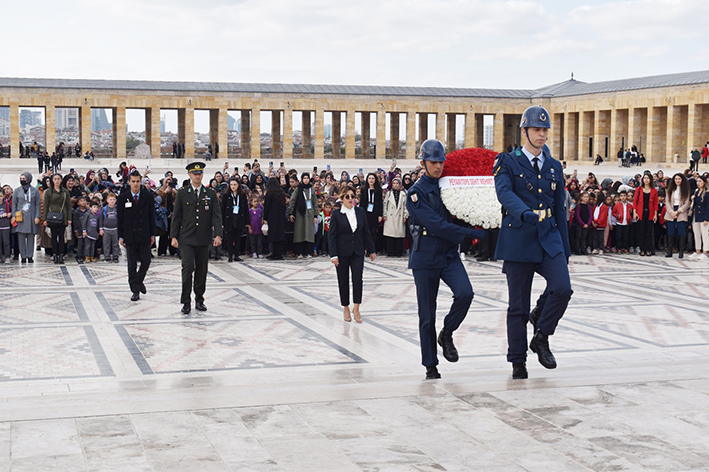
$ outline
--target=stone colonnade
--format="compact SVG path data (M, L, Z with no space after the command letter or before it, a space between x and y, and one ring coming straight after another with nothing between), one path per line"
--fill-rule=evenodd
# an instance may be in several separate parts
M435 116L435 137L444 142L449 152L456 148L456 141L464 141L464 147L483 147L485 115L492 117L493 150L501 151L511 144L520 142L519 120L524 109L533 103L545 106L552 116L552 128L548 143L555 157L566 160L592 160L597 154L614 160L618 150L636 144L650 162L673 162L677 154L683 162L691 150L709 141L709 87L705 84L554 98L518 98L339 95L296 95L261 93L204 92L182 96L174 92L123 90L85 90L54 88L0 88L0 105L10 108L10 134L13 158L19 154L19 107L41 107L45 109L46 145L51 151L55 146L55 108L78 108L81 146L86 151L91 149L91 108L109 108L113 110L113 157L126 158L126 109L146 109L146 141L154 157L160 155L160 110L178 110L178 141L185 144L185 157L194 157L194 110L208 110L210 119L210 140L219 144L222 157L228 148L227 133L228 111L239 111L241 115L241 157L259 158L261 146L261 111L272 112L271 129L273 155L288 159L293 157L293 112L302 112L302 158L324 158L324 114L332 113L332 158L355 158L355 115L361 116L361 157L387 158L385 145L370 149L370 138L375 138L377 143L385 143L387 116L389 123L391 156L399 157L399 131L405 126L405 158L414 159L417 153L416 124L418 116L418 134L425 139L429 134L429 115ZM456 134L456 117L463 117L463 136ZM345 131L344 153L340 151L343 115ZM376 120L375 136L370 136L371 119Z

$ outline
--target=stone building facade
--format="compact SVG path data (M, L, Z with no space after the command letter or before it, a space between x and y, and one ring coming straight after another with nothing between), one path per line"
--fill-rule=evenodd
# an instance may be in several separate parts
M46 147L51 150L55 147L55 117L57 108L78 108L81 146L85 152L91 149L91 108L107 108L113 111L113 157L126 158L126 109L144 109L146 117L145 139L153 156L160 156L160 110L178 110L178 142L185 143L185 157L194 157L194 110L209 110L210 140L226 151L228 111L241 112L241 156L260 158L261 140L261 112L272 112L271 129L273 155L288 159L293 157L293 112L302 111L303 157L324 158L324 115L332 112L332 158L355 158L355 115L360 114L362 134L362 154L384 159L387 155L385 146L368 149L371 120L376 120L376 142L385 143L387 121L390 136L398 136L402 126L406 129L405 158L414 159L417 151L416 125L420 136L428 136L428 115L435 115L435 136L446 144L449 150L455 149L457 139L467 147L482 147L484 116L490 116L493 123L493 148L498 151L520 141L518 124L523 110L532 104L545 106L553 117L549 142L553 155L565 160L592 160L597 154L614 160L618 150L636 144L650 162L684 162L693 148L701 148L709 139L709 71L696 72L592 83L571 80L536 90L427 88L401 87L125 81L0 78L0 107L9 107L11 156L17 158L20 138L19 107L41 107L45 109ZM464 136L456 136L456 120L464 119ZM399 155L399 140L391 139L390 155ZM340 142L343 126L345 131L344 154ZM312 135L314 152L310 153Z

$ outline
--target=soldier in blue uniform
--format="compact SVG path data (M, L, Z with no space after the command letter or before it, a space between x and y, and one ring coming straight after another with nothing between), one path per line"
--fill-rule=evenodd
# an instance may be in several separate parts
M546 368L553 369L558 365L549 347L548 337L553 334L568 305L572 292L568 268L570 252L564 200L564 178L561 164L551 156L546 143L550 126L550 117L546 110L538 105L525 109L520 125L527 143L511 152L499 154L494 167L496 192L504 213L495 258L504 260L503 271L507 276L509 299L507 318L508 349L507 360L513 364L513 379L524 379L528 377L526 365L527 345L527 323L530 319L530 299L532 282L535 272L545 278L547 285L531 317L534 333L529 347L538 355L539 362Z
M438 180L442 174L445 160L445 149L442 143L436 140L427 140L421 144L420 157L425 173L407 193L407 207L410 217L410 228L413 240L408 267L413 271L417 294L422 363L427 368L426 379L439 379L435 326L436 303L440 279L452 290L454 300L438 338L445 358L450 362L457 362L459 356L452 339L452 334L461 324L467 313L473 298L473 290L458 251L458 245L466 238L484 238L484 231L459 226L451 222L451 216L442 203Z

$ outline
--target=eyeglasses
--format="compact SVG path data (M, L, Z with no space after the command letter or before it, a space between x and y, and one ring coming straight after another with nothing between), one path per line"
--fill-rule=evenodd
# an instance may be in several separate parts
M352 195L348 194L349 195L344 195L343 198L348 200L356 198Z

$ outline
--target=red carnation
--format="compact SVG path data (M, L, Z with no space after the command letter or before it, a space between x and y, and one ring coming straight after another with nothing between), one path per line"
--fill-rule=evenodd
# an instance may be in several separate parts
M442 176L488 176L492 175L494 162L497 152L482 148L466 148L449 153L446 157Z

